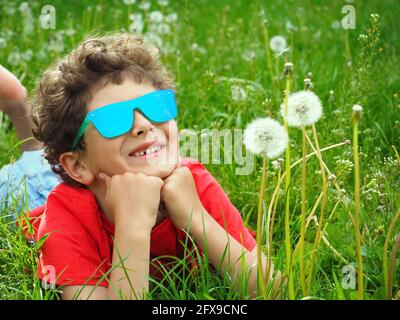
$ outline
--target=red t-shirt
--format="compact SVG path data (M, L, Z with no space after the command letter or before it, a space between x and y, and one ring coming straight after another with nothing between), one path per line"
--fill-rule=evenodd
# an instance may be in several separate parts
M114 225L102 212L96 201L94 194L89 189L72 187L62 182L49 195L45 205L30 212L30 217L40 217L33 225L38 229L34 237L37 240L49 234L40 250L39 263L37 273L39 278L60 285L99 285L108 287L107 277L102 276L110 270L112 260ZM230 201L228 197L215 179L198 160L181 157L182 166L187 166L190 170L194 179L199 197L205 209L234 238L248 250L252 251L256 244L252 230L245 228L240 214ZM157 262L166 266L173 262L172 258L156 258L163 256L184 257L184 244L187 237L184 231L176 229L171 220L166 218L151 230L150 258L155 259L150 266L150 275L162 278L161 268L157 267Z

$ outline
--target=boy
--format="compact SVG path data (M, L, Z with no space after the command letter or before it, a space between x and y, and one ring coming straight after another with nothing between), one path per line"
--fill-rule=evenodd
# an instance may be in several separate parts
M178 129L174 119L177 114L171 77L159 63L156 49L144 43L139 36L122 34L90 39L79 45L77 49L47 70L38 86L33 105L34 136L43 143L46 157L54 172L64 181L49 194L45 207L33 211L32 216L41 216L36 239L50 233L41 250L39 277L62 286L62 299L71 299L80 291L79 298L101 299L144 298L149 286L149 275L157 273L150 269L149 260L162 255L183 255L181 243L187 231L202 251L207 248L209 261L218 268L224 255L221 267L233 276L237 271L249 272L249 294L255 296L257 289L256 242L244 226L239 213L210 173L197 161L180 157L178 151ZM241 270L241 255L245 258L245 270ZM55 272L49 279L47 271ZM263 256L264 270L267 261ZM120 267L122 259L125 270Z

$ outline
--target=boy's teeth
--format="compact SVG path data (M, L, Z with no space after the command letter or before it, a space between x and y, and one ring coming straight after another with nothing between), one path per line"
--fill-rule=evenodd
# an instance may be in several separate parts
M146 154L152 153L160 150L161 148L161 146L155 146L151 147L144 151L135 152L134 155L135 157L142 156Z

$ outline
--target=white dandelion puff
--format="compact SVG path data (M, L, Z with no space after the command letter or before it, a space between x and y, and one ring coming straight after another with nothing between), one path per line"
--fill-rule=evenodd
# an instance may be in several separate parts
M353 114L353 118L355 121L359 121L361 118L363 110L363 107L361 105L355 104L355 106L354 104L352 108Z
M147 1L143 2L142 1L139 5L139 7L141 10L146 11L151 7L151 3Z
M168 0L158 0L157 3L161 6L165 6L163 7L168 6L169 3Z
M5 39L5 38L0 37L0 49L5 48L7 44L6 40Z
M140 13L133 13L129 15L129 19L132 21L143 21L143 15Z
M352 109L354 113L362 113L363 111L363 107L360 105L357 104L353 105Z
M249 50L245 50L241 55L242 59L249 62L254 60L256 57L256 53L253 51Z
M270 159L276 158L282 154L286 148L289 140L288 135L283 126L276 120L269 118L257 118L247 125L246 129L244 130L243 141L247 149L254 154L264 154Z
M336 20L331 23L331 28L335 30L337 30L341 28L341 22L338 20Z
M289 73L293 73L294 67L293 63L289 62L286 62L284 65L284 69L283 73L286 75L291 74Z
M285 51L287 51L286 44L286 40L284 37L280 36L275 36L270 39L270 43L269 43L271 50L275 52L276 54L280 54Z
M160 23L156 25L155 28L156 33L161 34L159 35L166 34L170 33L171 29L169 24L164 23Z
M323 113L322 109L322 105L320 100L318 96L314 93L310 91L300 91L289 95L288 100L288 112L286 120L289 126L294 127L303 127L311 125L317 122L321 118ZM283 103L281 106L281 115L285 118L285 106Z
M154 23L160 23L162 22L164 17L162 12L157 10L155 11L150 12L149 16L149 20Z
M241 101L246 99L247 98L247 94L246 90L241 87L236 85L232 85L231 88L231 99L234 101Z
M297 31L297 28L293 25L291 21L287 21L285 25L286 30L289 32L293 32Z
M129 25L129 29L128 27L130 33L142 33L142 32L144 28L144 22L141 20L135 20Z
M123 3L126 5L130 5L135 4L136 0L123 0Z
M156 33L152 32L148 32L143 36L146 41L157 46L159 48L163 47L163 42L162 40Z
M272 166L275 170L278 170L282 168L282 164L284 163L284 159L283 158L279 158L271 162Z
M171 13L166 16L165 15L165 20L169 23L173 23L177 21L178 17L177 13L173 12L174 13Z
M30 8L28 3L26 2L22 2L19 7L19 11L23 13L26 12L30 11Z

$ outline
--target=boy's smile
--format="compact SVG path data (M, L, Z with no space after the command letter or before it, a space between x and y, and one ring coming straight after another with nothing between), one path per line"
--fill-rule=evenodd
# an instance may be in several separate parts
M178 131L176 121L172 120L161 123L154 123L149 120L140 111L135 110L132 115L134 122L132 129L125 134L114 138L104 138L91 124L88 128L83 139L86 145L86 150L79 159L84 163L95 177L99 172L103 172L111 176L117 174L122 174L128 171L135 173L140 173L166 178L175 169L178 158ZM94 96L88 104L87 111L90 112L105 105L127 100L131 100L157 90L151 84L145 83L139 84L127 77L120 85L109 84L95 92Z

